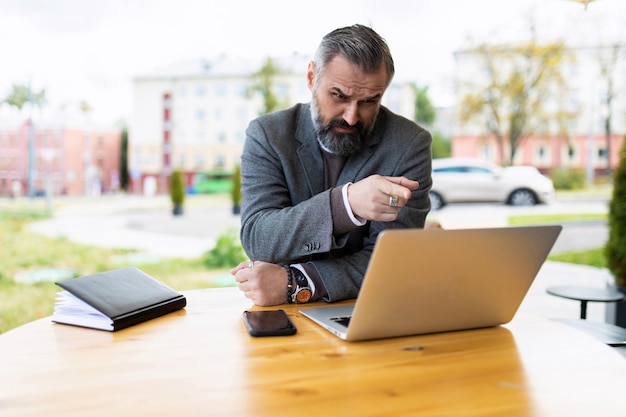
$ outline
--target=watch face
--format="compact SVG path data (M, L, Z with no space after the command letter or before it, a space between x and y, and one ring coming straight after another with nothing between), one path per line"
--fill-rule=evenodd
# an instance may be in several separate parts
M297 303L304 303L308 302L311 298L312 294L311 290L308 288L302 288L297 290L297 291L294 295L294 301Z

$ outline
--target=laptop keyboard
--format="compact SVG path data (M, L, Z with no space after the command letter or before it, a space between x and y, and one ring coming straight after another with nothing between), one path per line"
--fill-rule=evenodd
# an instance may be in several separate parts
M351 317L352 316L345 316L341 317L334 317L329 319L332 320L346 327L348 327Z

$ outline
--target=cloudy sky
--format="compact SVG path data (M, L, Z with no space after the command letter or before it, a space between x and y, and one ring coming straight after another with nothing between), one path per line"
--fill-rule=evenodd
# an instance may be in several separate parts
M626 0L596 0L587 7L569 0L319 0L312 2L288 0L0 0L0 98L5 98L13 84L31 82L35 91L45 88L49 111L65 106L70 108L85 99L93 108L92 118L98 123L111 124L130 117L133 77L149 74L157 68L190 58L213 59L223 54L235 57L252 57L283 56L295 52L311 55L324 34L337 27L358 23L371 25L388 41L396 61L397 79L429 86L435 105L448 105L451 99L454 68L453 51L478 42L503 42L529 39L530 22L534 22L538 35L546 39L565 38L572 45L602 42L626 41ZM0 107L0 118L15 115L5 104Z

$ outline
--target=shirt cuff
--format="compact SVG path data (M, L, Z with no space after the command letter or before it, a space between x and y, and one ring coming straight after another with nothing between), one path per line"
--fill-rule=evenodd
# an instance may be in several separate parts
M352 222L357 226L362 226L366 224L366 220L356 216L354 214L349 203L347 192L348 186L353 183L346 183L342 188L342 196L345 208L348 215Z

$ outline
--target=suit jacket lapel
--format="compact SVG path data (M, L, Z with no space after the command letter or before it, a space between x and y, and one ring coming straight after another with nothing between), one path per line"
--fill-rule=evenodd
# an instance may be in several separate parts
M297 150L297 155L306 178L311 196L316 195L324 190L324 170L323 161L319 145L315 136L310 115L310 109L309 105L303 105L299 115L298 127L296 131L296 139L301 143Z

